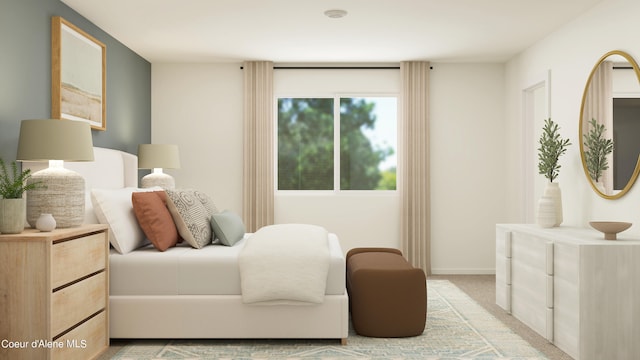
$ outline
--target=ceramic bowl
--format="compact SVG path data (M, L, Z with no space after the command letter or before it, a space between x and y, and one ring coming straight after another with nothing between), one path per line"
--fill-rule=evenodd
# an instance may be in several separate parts
M628 222L603 221L590 221L589 224L595 229L599 231L604 233L604 238L607 240L616 240L617 236L617 233L621 232L629 228L633 224Z

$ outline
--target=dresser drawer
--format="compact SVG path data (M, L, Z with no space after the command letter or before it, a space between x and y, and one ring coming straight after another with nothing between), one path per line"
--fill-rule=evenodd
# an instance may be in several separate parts
M511 252L512 256L511 261L511 311L514 316L542 336L546 336L547 328L547 291L548 286L547 263L547 240L542 237L523 232L513 232L512 237Z
M82 321L91 315L107 307L106 279L107 281L106 273L102 272L70 286L60 289L52 294L51 330L54 337L64 331Z
M67 241L56 243L52 246L52 260L51 269L52 289L54 289L85 276L106 268L106 247L105 232L94 234Z
M57 340L58 342L62 342L63 346L53 350L52 357L53 360L62 359L66 360L75 359L82 360L91 358L100 353L109 346L106 321L107 317L105 310L82 324Z

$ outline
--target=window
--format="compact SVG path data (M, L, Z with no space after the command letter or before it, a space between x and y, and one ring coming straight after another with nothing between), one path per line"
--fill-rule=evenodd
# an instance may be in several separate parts
M397 104L397 97L374 97L297 98L278 98L278 190L396 190Z

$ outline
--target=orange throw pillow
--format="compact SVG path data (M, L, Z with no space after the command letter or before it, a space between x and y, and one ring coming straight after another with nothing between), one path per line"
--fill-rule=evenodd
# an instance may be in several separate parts
M139 224L145 235L158 251L164 251L169 248L175 246L178 241L179 237L176 226L170 213L166 205L166 193L163 191L155 191L151 192L136 192L132 193L132 203L134 212Z

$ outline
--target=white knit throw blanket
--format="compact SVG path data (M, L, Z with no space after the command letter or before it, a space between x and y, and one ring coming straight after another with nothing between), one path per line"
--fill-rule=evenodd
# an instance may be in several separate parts
M244 303L277 304L287 304L322 303L324 298L329 267L330 254L328 244L328 232L323 228L318 226L302 224L283 224L263 227L249 237L239 256L242 295Z

